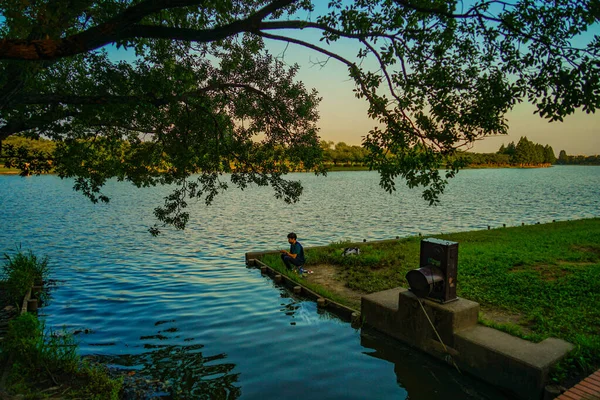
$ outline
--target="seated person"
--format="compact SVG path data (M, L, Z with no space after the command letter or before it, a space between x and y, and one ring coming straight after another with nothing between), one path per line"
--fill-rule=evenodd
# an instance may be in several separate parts
M298 267L300 272L302 272L302 265L304 265L305 261L304 251L302 246L297 240L297 236L294 232L287 234L288 241L290 244L290 251L282 250L280 251L282 260L289 271L293 269L292 265Z

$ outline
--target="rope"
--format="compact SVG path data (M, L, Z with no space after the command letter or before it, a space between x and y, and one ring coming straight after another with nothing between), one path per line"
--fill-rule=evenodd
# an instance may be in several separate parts
M431 320L424 307L423 304L422 300L421 300L417 298L418 303L420 304L421 308L426 316L440 343L441 343L443 347L445 352L447 353L447 357L457 370L458 372L462 374L459 368L452 357L446 346L442 340L439 334Z

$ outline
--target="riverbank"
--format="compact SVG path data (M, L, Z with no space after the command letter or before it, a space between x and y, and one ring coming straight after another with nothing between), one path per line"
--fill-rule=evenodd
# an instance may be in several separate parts
M480 303L481 307L479 322L536 343L548 337L557 337L575 344L576 350L552 372L554 381L568 384L600 368L600 281L600 218L440 235L434 237L459 243L457 292L459 296ZM361 295L406 285L405 275L410 270L418 267L420 236L403 239L369 243L336 243L329 246L307 250L307 268L314 272L301 279L312 285L313 290L322 289L333 294L347 305L359 309ZM360 247L360 255L347 257L341 255L343 247ZM282 269L278 256L265 256L264 262Z
M463 168L464 169L484 169L507 168L548 168L553 166L553 164L533 165L534 166L524 165L498 164L482 164L480 165L470 165ZM371 169L367 166L331 166L327 168L327 172L336 172L359 171L370 171ZM14 168L10 168L0 167L0 175L15 175L20 173L21 171Z

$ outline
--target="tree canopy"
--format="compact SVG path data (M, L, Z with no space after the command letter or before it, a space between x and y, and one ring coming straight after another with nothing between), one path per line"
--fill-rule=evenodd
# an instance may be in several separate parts
M297 80L298 67L267 51L272 41L308 48L328 61L343 63L355 85L354 95L367 101L374 126L363 138L371 167L379 171L383 188L392 191L399 176L411 187L422 186L424 198L432 203L461 165L454 152L486 136L507 133L506 113L519 101L534 103L540 116L558 122L577 109L593 113L600 103L600 39L588 31L598 25L600 9L594 0L475 0L467 2L452 0L358 0L352 1L268 0L5 0L0 5L0 127L0 141L12 135L49 138L57 142L56 151L44 156L4 148L2 155L8 164L35 166L37 173L50 165L62 177L75 177L75 186L94 201L109 201L100 190L109 177L130 181L136 185L177 184L176 188L154 212L160 221L183 228L188 218L185 208L189 199L204 198L207 203L230 183L243 188L252 183L273 186L276 196L295 202L301 192L300 183L284 179L287 172L296 168L319 169L322 153L317 130L319 96L317 92ZM136 62L113 61L104 46L114 45L135 51ZM335 41L353 41L357 53L353 56L336 52ZM225 173L230 173L230 180L219 179Z

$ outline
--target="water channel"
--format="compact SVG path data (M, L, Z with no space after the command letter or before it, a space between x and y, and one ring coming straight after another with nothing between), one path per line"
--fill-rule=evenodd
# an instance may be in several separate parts
M310 174L292 174L306 187L299 203L290 206L274 198L270 189L253 187L243 191L233 189L221 195L211 207L195 203L186 231L166 231L155 239L146 230L155 223L151 210L160 204L167 188L136 189L126 183L110 182L105 191L112 199L110 204L93 204L72 189L72 182L52 176L28 177L0 176L0 252L13 252L19 245L39 255L48 255L57 284L51 293L51 302L41 312L49 328L79 331L80 353L169 387L157 386L156 395L168 390L182 398L313 399L507 399L491 387L372 332L357 330L326 312L319 311L314 303L295 296L244 264L245 251L285 248L287 232L295 231L306 248L342 240L359 241L487 228L600 216L600 167L554 167L543 169L493 169L461 171L450 184L439 207L429 207L418 192L399 184L397 192L390 196L379 187L376 172L337 172L321 178Z

